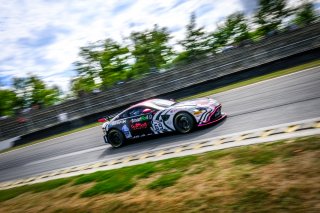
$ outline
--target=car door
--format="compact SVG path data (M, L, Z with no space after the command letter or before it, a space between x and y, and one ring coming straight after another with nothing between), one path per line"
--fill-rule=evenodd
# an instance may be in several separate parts
M151 112L145 113L144 112L145 109L146 111L147 107L138 106L140 107L135 107L129 110L128 113L128 122L130 131L133 137L137 137L149 135L153 134L153 131L151 130L152 126L152 119L154 111L154 110L149 111Z

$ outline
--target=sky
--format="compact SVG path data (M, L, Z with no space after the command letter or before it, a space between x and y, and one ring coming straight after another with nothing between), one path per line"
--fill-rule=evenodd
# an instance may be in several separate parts
M163 27L168 27L169 31L173 37L173 43L184 38L185 26L188 22L192 11L197 14L197 25L205 27L207 31L213 31L216 27L225 17L236 11L243 11L250 15L257 5L256 0L0 0L0 83L2 87L10 87L13 77L24 77L29 74L37 75L49 85L57 85L65 91L70 89L70 80L77 75L72 64L78 57L79 47L84 46L91 42L111 38L122 43L123 39L127 38L132 31L140 31L152 28L155 23Z

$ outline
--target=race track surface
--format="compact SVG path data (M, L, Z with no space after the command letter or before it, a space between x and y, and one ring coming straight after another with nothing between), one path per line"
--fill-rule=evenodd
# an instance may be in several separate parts
M221 102L223 111L228 113L228 118L216 125L200 129L190 134L184 135L172 134L159 137L153 137L137 141L119 149L113 149L110 145L104 144L102 137L101 127L96 127L76 133L6 153L0 154L0 181L5 181L29 176L56 169L123 156L175 144L182 144L192 140L202 139L259 128L290 122L313 118L320 117L320 68L315 68L310 70L297 73L237 89L211 96Z

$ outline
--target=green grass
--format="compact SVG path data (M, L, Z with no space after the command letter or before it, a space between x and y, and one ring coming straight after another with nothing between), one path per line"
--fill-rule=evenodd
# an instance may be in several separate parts
M69 178L65 178L63 179L58 179L36 184L28 185L23 186L5 190L0 190L0 202L10 199L11 199L25 193L30 192L36 193L40 192L47 191L57 188L66 184L70 182L72 180Z
M236 212L252 212L258 210L256 209L261 209L267 206L270 197L271 197L270 193L265 190L257 188L252 188L240 194L239 201L235 203L232 205L232 209Z
M123 174L120 176L118 175L110 177L110 178L104 181L102 181L96 184L91 188L85 191L81 194L81 197L90 197L101 194L112 193L118 193L128 191L133 188L136 184L130 176L125 176L127 175Z
M154 181L150 183L147 187L149 189L161 189L169 187L175 185L176 182L183 176L181 172L177 172L173 173L165 174L160 177Z
M320 66L320 60L316 60L311 62L300 65L290 68L278 71L273 72L262 76L256 77L250 79L235 83L222 87L212 90L201 93L191 96L186 97L178 100L178 101L182 101L192 99L204 97L234 89L256 83L262 81L286 75L310 68Z
M242 164L249 164L260 165L264 165L272 163L272 160L277 157L278 153L277 153L273 150L271 148L265 147L265 149L259 149L261 148L255 149L245 146L244 147L240 147L237 152L232 153L235 159L234 163L237 165Z

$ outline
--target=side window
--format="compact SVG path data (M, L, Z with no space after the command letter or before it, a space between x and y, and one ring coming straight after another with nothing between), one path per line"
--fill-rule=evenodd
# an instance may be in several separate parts
M143 107L135 107L137 108L133 108L128 111L128 117L132 117L141 115L144 109Z
M126 111L122 113L118 116L117 120L120 119L122 119L128 117L127 113L128 115L128 112Z

